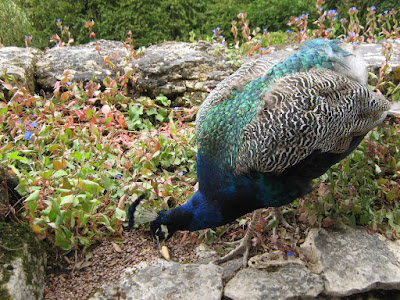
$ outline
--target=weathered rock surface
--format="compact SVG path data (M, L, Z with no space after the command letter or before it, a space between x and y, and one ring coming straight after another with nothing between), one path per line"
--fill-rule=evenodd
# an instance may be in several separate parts
M374 289L400 289L400 264L395 254L379 238L377 234L371 235L364 229L352 229L347 231L321 230L316 234L313 242L315 247L314 251L318 253L322 267L322 272L325 282L325 293L334 296L347 296L356 293L365 292Z
M377 234L369 234L366 229L350 228L346 230L320 229L312 229L303 245L297 251L302 261L295 257L286 257L278 251L253 257L248 264L252 267L239 270L243 259L238 258L218 266L211 264L190 264L184 265L160 260L151 264L142 263L131 269L127 269L118 284L105 287L103 291L97 293L92 299L123 299L122 295L128 299L283 299L342 299L339 297L361 297L351 299L397 299L400 294L400 242L389 241ZM207 246L202 246L196 251L214 255ZM205 260L213 258L206 255ZM226 282L224 288L222 282Z
M38 59L42 54L43 52L37 49L33 48L5 47L0 49L0 78L3 78L4 74L4 70L8 75L12 75L18 83L22 86L28 89L31 93L35 92L36 85L35 72L36 64Z
M227 283L224 292L225 296L235 300L262 299L287 299L299 297L317 297L324 289L323 281L319 276L312 273L305 267L297 264L290 264L274 271L260 270L252 268L247 268L240 271Z
M213 264L181 264L159 260L149 265L145 263L141 263L135 268L127 269L121 277L117 290L114 286L111 291L119 290L119 294L123 293L127 299L157 300L162 299L202 299L206 300L221 299L223 290L222 277L222 268ZM102 299L98 292L92 299ZM106 292L105 296L110 298L110 292Z
M68 80L76 82L92 80L95 75L95 81L101 83L105 77L115 75L116 70L108 64L103 61L100 56L104 57L109 56L109 61L116 66L118 71L122 71L127 64L124 59L128 56L128 52L121 42L102 40L78 46L64 47L58 47L47 50L38 60L37 65L37 81L40 87L48 91L52 91L55 83L63 78L64 70L69 69ZM96 49L96 45L99 47L100 55Z
M0 241L3 247L0 247L1 260L0 267L0 299L31 300L44 298L45 278L46 252L42 250L38 241L29 227L25 225L9 224L0 222Z
M158 45L151 46L145 50L142 56L134 62L134 66L138 79L137 86L141 92L150 96L155 97L161 93L168 97L182 96L185 94L192 95L195 93L207 92L209 89L213 89L217 84L235 71L239 67L232 64L227 64L227 57L222 49L218 50L219 45L205 42L194 43L176 42L166 42Z
M95 75L95 81L100 83L108 75L114 75L117 70L124 74L123 70L128 64L128 59L134 69L137 80L134 91L146 96L154 97L162 93L172 100L176 99L174 105L181 105L188 99L192 104L203 98L202 94L206 93L238 68L237 64L232 64L221 45L204 42L193 43L179 42L168 42L151 46L143 51L142 55L136 59L131 58L121 42L100 40L96 43L92 42L85 45L55 48L43 52L32 48L5 47L0 49L0 69L6 69L8 73L14 76L21 85L36 93L41 89L47 92L52 92L55 82L63 78L64 70L69 69L68 80L73 81L90 81ZM385 59L382 53L382 44L369 44L363 43L359 48L371 72L377 73L380 66ZM393 54L390 61L391 69L389 79L395 83L400 82L400 56ZM272 48L272 53L267 55L277 62L296 51L291 47L276 49ZM96 48L98 44L102 58L109 55L109 61L114 64L115 68L103 62ZM389 41L396 47L400 47L400 40ZM257 58L244 57L243 61Z

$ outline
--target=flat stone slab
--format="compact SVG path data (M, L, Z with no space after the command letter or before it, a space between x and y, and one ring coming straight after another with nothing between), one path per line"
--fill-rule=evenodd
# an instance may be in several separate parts
M386 290L395 289L400 289L400 265L395 254L389 248L385 242L381 240L377 234L370 234L364 229L353 229L355 228L344 231L326 230L320 230L314 237L315 252L319 255L322 268L323 277L325 281L325 294L335 296L346 296L357 293L366 292L375 289L382 289Z
M289 264L275 271L262 270L251 268L247 268L240 271L228 282L225 288L224 295L229 298L235 300L264 299L285 299L315 297L319 295L324 289L323 280L317 275L312 273L304 266L296 264Z
M160 260L149 265L145 263L139 264L137 268L133 268L127 269L121 277L119 285L119 290L125 294L126 299L156 300L161 299L202 299L206 300L221 299L223 291L222 275L223 271L221 267L213 264L182 264Z

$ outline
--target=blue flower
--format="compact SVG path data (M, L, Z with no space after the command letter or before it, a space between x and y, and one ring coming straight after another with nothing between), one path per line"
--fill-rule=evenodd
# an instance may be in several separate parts
M182 171L178 173L178 176L182 176L183 175L183 171Z
M288 251L287 254L287 256L291 257L292 255L293 257L293 251Z
M332 20L337 20L337 17L335 15L333 18L332 16Z
M376 10L376 8L377 7L373 6L369 8L372 10Z
M22 123L22 120L18 120L18 123Z
M263 31L264 33L268 31L267 28L264 28Z
M293 31L289 29L288 28L287 33L291 33Z
M59 18L58 17L57 22L60 22L62 20Z
M29 125L32 126L34 128L36 128L38 124L37 122L33 122Z
M336 10L332 9L330 10L329 10L327 14L329 18L330 17L333 16L337 16L338 14L338 12Z
M358 11L357 7L352 7L349 9L349 13L353 13Z
M115 177L115 179L119 179L123 177L122 176L121 174L117 174Z
M31 140L31 137L33 133L33 132L29 130L25 132L24 139L27 140Z

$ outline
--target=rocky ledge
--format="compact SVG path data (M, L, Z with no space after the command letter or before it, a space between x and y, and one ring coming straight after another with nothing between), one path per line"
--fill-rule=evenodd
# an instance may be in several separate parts
M251 258L247 268L241 269L241 258L217 266L211 263L181 264L171 261L159 260L150 264L141 263L132 268L126 269L117 284L106 286L92 297L91 300L110 299L208 299L233 299L237 300L260 299L337 299L350 296L354 299L397 299L400 295L400 241L390 241L377 234L371 234L362 228L344 230L324 229L312 229L304 243L297 250L298 257L284 257L283 253L268 253Z
M77 46L53 48L44 52L37 49L29 48L6 47L0 48L0 79L7 74L13 76L21 86L26 88L32 93L52 93L55 82L61 80L68 73L67 78L72 82L85 82L93 80L101 85L106 76L115 76L118 71L123 75L127 67L133 70L133 74L137 80L132 87L132 93L144 96L157 97L160 93L175 101L174 105L180 105L188 101L193 104L200 100L221 81L234 72L243 61L254 59L258 57L244 57L242 61L232 61L223 47L217 43L199 42L195 43L177 42L165 42L161 44L150 46L137 56L124 47L123 43L114 41L101 40ZM366 61L370 72L377 74L385 58L382 52L384 44L362 44L357 47ZM390 62L391 70L388 79L397 84L400 80L400 56L392 55ZM283 48L270 48L271 52L268 56L273 60L277 62L296 51L292 47L288 46ZM400 47L400 40L392 40L393 48Z

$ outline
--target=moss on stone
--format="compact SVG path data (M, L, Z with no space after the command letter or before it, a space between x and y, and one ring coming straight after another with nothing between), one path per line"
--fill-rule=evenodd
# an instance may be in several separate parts
M41 256L37 251L43 251L40 243L35 236L28 224L12 224L0 222L0 239L2 247L0 247L0 252L1 260L4 264L2 270L2 281L0 287L0 300L9 298L7 291L5 291L5 286L13 274L13 270L8 268L18 259L21 259L24 272L26 276L27 283L33 283L35 277L31 274L37 273L37 269L43 264L43 260L46 256ZM35 297L40 296L35 293Z

